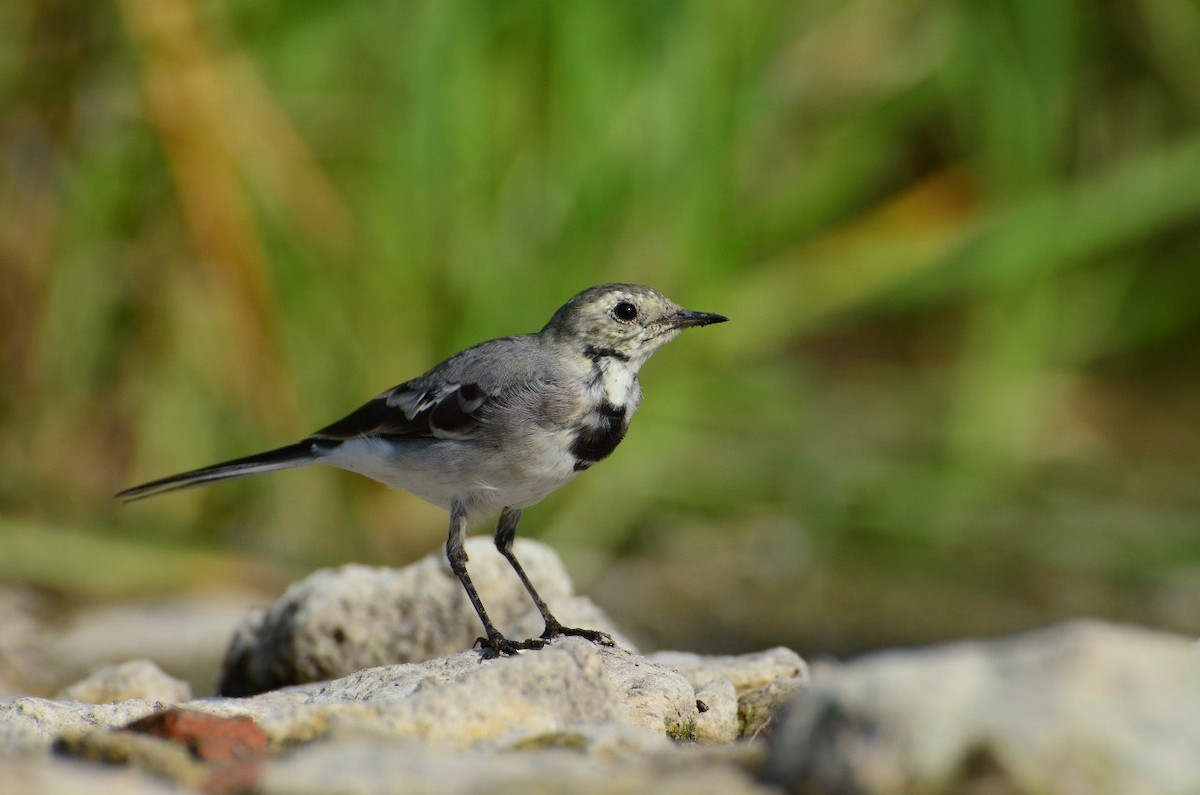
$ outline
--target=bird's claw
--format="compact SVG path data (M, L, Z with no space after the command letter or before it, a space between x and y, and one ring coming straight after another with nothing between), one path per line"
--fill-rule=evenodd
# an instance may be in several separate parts
M476 639L474 646L481 649L483 653L483 659L488 660L496 658L502 654L506 656L514 656L525 650L537 650L545 647L545 641L541 639L530 639L522 641L513 641L506 638L498 632L494 632L485 637L480 637Z
M567 636L580 637L596 644L608 647L614 647L615 643L611 636L601 631L589 629L565 627L556 622L548 624L540 638L544 640L549 640L561 636Z
M474 647L481 649L484 660L490 660L502 656L515 656L522 651L539 650L545 647L548 641L561 636L580 637L598 645L609 647L616 646L613 638L606 633L597 630L567 627L554 622L548 624L540 637L517 641L509 640L497 631L476 639Z

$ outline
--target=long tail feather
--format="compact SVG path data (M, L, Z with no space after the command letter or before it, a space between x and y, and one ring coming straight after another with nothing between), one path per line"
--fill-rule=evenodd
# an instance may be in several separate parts
M122 491L115 495L118 500L129 502L165 493L209 484L225 480L307 465L317 461L318 457L313 454L313 443L308 440L257 454L178 474L145 483Z

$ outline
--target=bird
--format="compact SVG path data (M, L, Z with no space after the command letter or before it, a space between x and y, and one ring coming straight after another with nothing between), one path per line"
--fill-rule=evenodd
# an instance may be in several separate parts
M610 455L623 439L643 398L638 373L651 355L686 329L727 322L723 315L684 309L656 290L642 285L611 283L584 289L558 308L541 331L493 339L462 350L421 375L385 391L341 419L290 445L147 482L119 492L115 497L124 502L243 477L321 463L363 475L450 511L446 557L485 629L475 644L488 658L539 649L557 636L578 636L602 645L614 645L611 636L597 630L562 626L537 591L512 550L522 512ZM469 575L464 540L473 518L499 511L494 544L515 571L546 624L540 637L517 641L505 637L492 622Z

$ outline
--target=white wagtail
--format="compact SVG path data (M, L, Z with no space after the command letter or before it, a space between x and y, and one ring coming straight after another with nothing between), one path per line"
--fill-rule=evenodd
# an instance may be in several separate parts
M541 332L495 339L461 351L418 377L390 389L343 418L295 444L149 482L118 493L117 498L127 501L254 474L321 463L358 473L413 494L451 512L446 555L486 630L476 643L492 656L543 647L545 641L560 635L574 635L611 646L611 638L599 631L561 626L537 592L513 553L513 540L524 508L536 503L608 455L619 445L642 398L637 373L650 356L685 328L726 322L722 315L685 310L651 288L627 284L605 284L581 292L556 311ZM471 516L501 510L494 543L516 572L546 622L541 638L511 642L493 626L468 574L463 544Z

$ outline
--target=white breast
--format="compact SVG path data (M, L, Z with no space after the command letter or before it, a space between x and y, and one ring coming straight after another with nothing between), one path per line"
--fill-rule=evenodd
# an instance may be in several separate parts
M636 371L625 363L611 359L605 359L600 365L600 378L596 386L601 399L616 407L626 407L628 413L632 413L640 401L641 391Z

